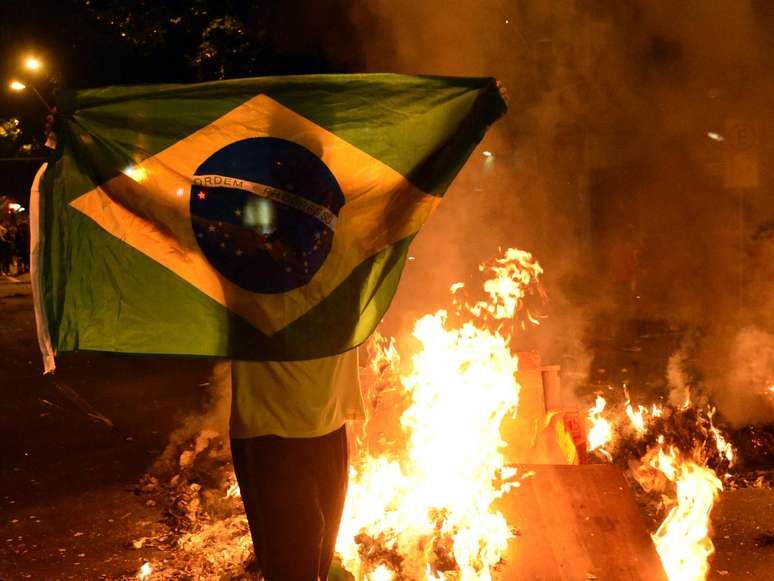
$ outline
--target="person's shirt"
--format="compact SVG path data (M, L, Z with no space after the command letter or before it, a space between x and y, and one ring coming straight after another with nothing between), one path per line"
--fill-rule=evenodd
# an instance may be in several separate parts
M364 410L360 387L357 348L337 356L303 361L265 362L232 361L232 399L230 429L232 438L241 439L267 435L275 435L285 437L318 437L335 431L347 421L363 419Z

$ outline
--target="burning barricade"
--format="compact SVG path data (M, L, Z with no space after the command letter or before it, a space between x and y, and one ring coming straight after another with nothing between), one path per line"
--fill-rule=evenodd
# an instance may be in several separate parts
M709 515L722 489L734 480L728 473L736 458L727 437L713 422L714 410L702 405L632 405L627 392L623 403L614 405L598 395L587 411L548 409L547 401L556 401L556 368L541 366L537 356L514 353L509 334L541 320L530 305L544 298L538 283L542 270L529 253L510 249L484 267L486 300L463 300L465 285L453 284L454 309L424 316L414 323L415 353L401 361L395 340L375 334L367 345L367 367L361 368L368 418L362 425L350 426L351 464L349 491L336 547L337 557L330 579L363 581L486 580L497 578L520 523L507 520L497 502L534 473L513 466L526 451L558 463L608 462L619 465L656 525L651 536L669 581L704 581L714 549L709 534ZM165 474L145 478L140 493L155 496L165 509L167 533L149 542L165 551L165 557L143 564L135 579L253 579L250 537L225 443L215 430L204 429L188 433L166 454ZM536 388L540 393L540 406L528 402ZM507 427L519 419L524 426Z
M639 488L646 496L644 503L653 510L655 519L662 518L656 531L651 535L667 575L670 581L704 581L709 569L709 559L714 551L709 529L711 511L723 487L722 478L735 462L733 448L713 422L714 408L693 406L689 397L682 406L633 406L625 390L626 401L619 408L611 410L602 396L597 394L595 405L588 411L588 449L599 458L626 467L634 489Z
M514 468L505 465L500 425L503 417L516 415L520 390L515 376L519 359L511 350L509 336L497 328L500 321L535 320L522 303L542 270L529 254L511 249L485 268L492 276L484 284L490 300L458 304L453 324L445 310L423 317L415 324L414 336L422 345L411 361L411 372L402 375L395 343L376 336L370 344L370 364L364 378L368 406L376 417L385 412L384 403L401 408L389 410L393 425L381 420L380 438L374 438L368 424L362 426L353 456L349 490L336 550L343 568L362 580L489 579L502 559L513 530L492 503L519 482ZM195 578L222 578L226 573L235 578L249 570L249 536L245 519L233 494L233 476L222 453L223 440L203 431L178 449L178 472L172 476L147 482L143 492L165 495L170 535L162 542L171 552L166 562L144 564L140 574L154 579L179 578L181 573Z

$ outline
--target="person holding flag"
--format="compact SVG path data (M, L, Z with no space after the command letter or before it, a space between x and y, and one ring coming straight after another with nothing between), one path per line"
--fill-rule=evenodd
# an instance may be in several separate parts
M257 78L188 85L112 87L67 93L59 96L56 150L40 180L40 198L33 200L33 287L41 348L48 372L53 370L54 354L82 350L232 358L232 453L261 574L266 581L313 581L327 578L346 492L348 459L344 422L362 416L356 347L368 338L386 311L395 292L411 242L487 129L507 108L495 79L363 74Z
M313 360L293 362L232 362L231 450L235 470L250 527L258 569L266 580L325 580L331 564L346 494L348 475L348 449L345 421L364 418L359 382L357 349L353 349L341 355Z

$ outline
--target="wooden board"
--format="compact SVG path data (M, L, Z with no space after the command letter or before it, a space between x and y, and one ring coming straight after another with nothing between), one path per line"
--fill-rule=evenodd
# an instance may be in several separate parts
M557 465L529 465L520 467L520 471L534 470L536 475L523 481L522 486L512 491L501 500L500 508L510 524L521 532L510 544L505 565L497 576L498 581L587 581L595 579L602 581L667 581L644 519L621 472L612 465L561 466Z

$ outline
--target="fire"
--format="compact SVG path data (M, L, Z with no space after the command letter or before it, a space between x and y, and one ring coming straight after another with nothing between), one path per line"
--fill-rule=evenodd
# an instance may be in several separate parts
M626 408L626 413L629 418L634 429L639 433L643 433L645 430L645 418L644 414L647 413L647 409L643 406L639 405L635 411L631 403L627 403Z
M518 311L523 309L528 290L534 288L533 283L537 282L544 270L529 252L509 247L501 258L497 259L487 268L495 275L484 283L484 290L489 296L490 301L479 301L468 309L476 316L487 314L496 320L513 319ZM539 325L539 321L528 309L524 309L527 319L533 324ZM479 268L483 271L488 267L483 263ZM452 293L457 290L453 284Z
M735 460L733 448L730 443L726 440L717 428L712 424L712 419L717 409L712 408L708 414L709 426L711 432L714 438L717 450L728 462L731 467Z
M153 570L151 564L146 561L141 567L137 574L137 578L141 580L149 579L151 574Z
M234 481L229 487L226 493L226 498L241 498L241 492L238 484L235 479Z
M635 478L645 490L665 493L668 482L674 485L674 499L670 499L671 508L657 530L652 536L666 573L670 581L704 581L708 572L708 560L715 550L709 535L708 525L711 510L723 487L713 470L698 464L690 459L685 459L677 449L671 446L667 448L660 444L647 452L639 469L634 471Z
M588 452L598 451L610 460L610 455L604 448L613 438L612 426L610 422L602 416L607 403L604 397L597 395L594 406L589 411L587 416L590 424L591 425L587 435Z
M672 581L705 581L708 571L708 560L715 550L709 535L709 521L712 508L723 487L716 473L707 464L713 448L718 457L730 466L735 461L733 448L712 421L716 409L710 408L705 412L691 409L690 394L675 413L681 413L693 420L697 432L703 435L703 441L694 441L687 455L673 445L667 445L664 433L658 434L655 445L649 447L631 474L645 491L660 494L668 512L652 537L668 578ZM654 403L650 408L640 405L634 408L626 391L625 411L605 418L606 400L601 396L597 396L595 404L588 412L589 427L588 448L610 462L623 434L630 433L637 442L665 425L654 422L658 418L665 418L664 409Z
M626 389L624 389L626 400L624 404L624 411L628 423L620 416L614 422L604 417L607 402L603 396L597 394L595 404L587 413L588 432L587 437L587 448L589 452L596 452L608 460L612 459L610 450L616 448L618 437L616 430L633 432L636 438L643 437L654 419L663 417L663 408L657 404L652 404L650 408L642 405L633 406Z
M373 581L396 579L438 579L491 580L493 567L499 563L512 533L503 515L491 507L513 484L515 470L506 467L500 450L504 447L499 426L505 415L515 415L518 404L519 386L515 378L519 359L511 352L508 337L488 329L479 321L451 325L447 312L442 310L417 320L412 334L422 346L412 359L411 373L399 377L400 386L410 401L399 420L407 439L406 449L398 454L375 455L365 449L353 463L347 500L336 549L345 567L361 579ZM495 276L484 284L492 302L478 302L467 310L478 318L485 311L497 319L515 315L528 286L540 275L540 267L529 254L511 249L490 268ZM390 343L371 360L377 362L372 371L397 370L395 343Z
M368 578L372 581L390 581L395 578L393 574L388 567L384 565L379 565Z

